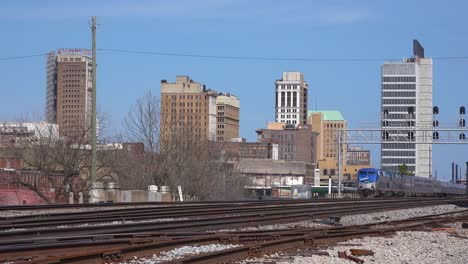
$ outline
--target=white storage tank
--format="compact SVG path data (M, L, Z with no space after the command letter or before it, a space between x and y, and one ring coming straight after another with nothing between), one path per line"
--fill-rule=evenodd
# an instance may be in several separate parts
M90 197L89 199L89 203L96 203L105 201L106 196L104 190L104 184L101 182L95 182L91 184L91 188L89 192Z
M158 186L156 185L149 185L148 187L148 191L153 192L158 192Z

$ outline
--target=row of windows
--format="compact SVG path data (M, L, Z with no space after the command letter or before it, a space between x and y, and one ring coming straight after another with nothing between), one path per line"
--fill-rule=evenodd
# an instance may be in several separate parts
M292 89L292 90L300 88L299 87L299 85L278 85L278 88L276 89Z
M411 105L411 106L388 106L383 109L382 112L386 112L384 111L386 110L390 112L406 112L407 114L409 107L413 107L413 109L415 109L415 105Z
M84 108L84 105L73 105L65 104L67 105L62 105L62 108L74 108L72 109L79 108Z
M65 74L61 76L65 79L66 78L77 78L84 77L82 78L86 77L86 74Z
M295 120L285 120L281 119L280 121L281 123L292 124L297 124L297 121Z
M395 105L415 105L416 103L416 99L399 99L401 98L395 99L386 99L382 98L382 104L385 105L390 105L388 104Z
M382 126L385 127L390 127L395 128L399 127L402 128L411 127L415 125L415 121L413 120L387 120L389 119L382 121Z
M383 152L382 150L382 155L385 156L414 156L415 154L415 150L405 150L407 151L399 150L390 151L388 150L384 150Z
M71 100L63 100L63 103L78 103L81 101L78 99L75 99Z
M382 89L385 90L414 90L416 89L416 85L414 84L382 84Z
M202 116L192 115L177 115L173 113L171 114L172 118L172 119L176 119L177 116L179 120L180 119L185 119L189 120L187 119L193 120L193 119L197 120L201 120L203 119ZM206 116L205 116L204 117L205 122L207 118Z
M189 103L181 102L179 103L179 107L183 107L187 106L188 107L192 107L194 106L193 102ZM195 107L201 107L204 105L201 103L195 102ZM177 106L177 103L173 103L175 102L171 103L172 108ZM204 106L206 107L207 105L205 102ZM168 106L168 104L166 101L166 106Z
M81 115L64 115L63 118L83 118L83 116ZM70 123L76 123L74 122L78 120L76 120L70 120L69 119Z
M415 114L401 113L390 113L383 116L385 117L383 118L388 119L395 119L414 120L415 118Z
M382 165L382 170L396 172L398 172L399 168L399 165L402 165L400 164L398 165ZM413 165L408 165L407 163L408 170L411 171L415 171L415 166Z
M83 87L79 84L66 84L62 87L67 88L80 88Z
M186 99L203 99L204 96L204 99L207 99L207 95L182 95L176 96L178 95L173 95L170 97L174 100L178 100L177 99L181 100ZM166 99L169 99L169 95L166 95Z
M297 118L297 115L281 115L281 118Z
M62 112L67 113L83 113L83 110L65 110Z
M68 93L78 93L82 91L78 89L63 89L63 91L65 94Z
M280 107L297 107L297 92L292 92L292 98L291 96L291 92L281 92L281 103ZM278 105L278 93L276 93L276 105ZM292 106L291 103L291 98L292 100Z
M398 76L394 77L382 77L382 82L416 82L416 77L402 76Z
M201 109L179 109L179 113L202 113ZM177 109L171 109L172 114L173 113L177 113ZM205 109L204 113L207 113L207 110Z
M63 72L84 72L87 70L83 69L64 69ZM80 67L80 65L67 65L67 67L71 67L69 66L76 67Z
M82 82L82 79L66 79L62 81L64 84L69 83L78 83Z
M415 144L413 143L384 143L383 142L382 147L383 150L388 149L415 149Z
M79 94L71 94L69 95L64 95L64 98L81 97L83 96Z
M383 91L382 93L382 97L414 97L416 96L416 92L414 91L390 91L392 92Z
M80 62L83 60L80 58L62 58L62 61L67 62Z
M279 112L283 113L287 112L285 113L292 113L290 112L294 113L297 113L298 111L298 109L279 109Z
M382 163L387 164L415 164L415 158L387 158L383 157L382 159Z
M327 123L326 126L328 128L344 128L344 124L338 123Z

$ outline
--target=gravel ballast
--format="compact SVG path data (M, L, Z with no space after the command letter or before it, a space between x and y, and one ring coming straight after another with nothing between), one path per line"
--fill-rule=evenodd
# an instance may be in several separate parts
M165 207L165 205L162 205L155 207L155 205L124 205L122 206L117 206L95 207L69 208L62 208L46 209L24 210L8 210L0 211L0 217L9 217L22 216L43 215L68 213L85 212L108 211L118 210L119 209L142 208L149 208L154 207L156 208Z
M151 257L145 258L138 258L136 257L132 260L124 262L120 264L150 264L157 263L174 260L186 257L200 254L205 253L219 251L240 246L241 245L227 244L210 244L208 245L203 245L185 246L173 249L174 250L160 252L159 254L155 254Z
M313 219L298 221L294 221L287 223L267 225L263 225L252 227L241 228L238 230L244 231L267 230L294 228L317 228L333 226L337 224L345 226L358 225L377 223L388 221L393 221L429 215L460 211L467 209L450 204L444 205L423 207L406 209L392 210L372 213L364 214L349 215L343 216L339 222L334 222L327 219Z
M468 263L468 232L460 228L461 224L457 222L457 227L455 232L440 231L426 232L397 232L395 236L389 237L367 237L360 239L355 239L340 243L335 246L325 249L319 251L329 253L329 256L317 255L306 256L297 252L293 252L288 254L278 254L262 257L264 258L255 258L244 261L241 263L279 263L304 264L308 263L325 264L331 263L338 264L343 264L356 263L350 260L344 259L338 257L338 251L345 251L350 256L350 249L361 249L370 250L375 254L372 256L358 256L366 263L393 264L393 263L416 264L464 264Z

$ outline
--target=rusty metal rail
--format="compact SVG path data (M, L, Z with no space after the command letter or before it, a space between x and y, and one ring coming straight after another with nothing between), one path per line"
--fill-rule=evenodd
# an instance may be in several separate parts
M161 232L175 230L205 230L224 227L242 226L256 224L275 223L287 221L291 219L317 218L329 216L330 214L339 215L365 213L381 210L386 210L407 208L440 204L455 201L451 199L447 200L404 201L392 202L384 201L372 203L356 202L332 205L328 204L324 206L304 205L274 206L262 208L252 208L248 210L229 210L221 214L213 213L208 211L206 217L199 217L199 212L189 212L197 217L176 219L170 221L160 222L141 222L110 225L66 226L60 228L54 227L37 228L38 225L34 223L30 226L26 224L7 224L3 225L3 232L0 232L0 240L7 240L12 237L19 238L28 238L62 236L69 236L77 234L87 235L96 234L137 233L152 231L157 231ZM163 217L160 213L158 216L153 216L153 219ZM180 216L180 215L172 215L173 217Z
M345 227L334 227L323 229L306 228L295 230L248 231L236 232L225 232L213 234L202 232L196 237L145 243L145 244L117 247L107 250L97 250L84 253L73 253L62 256L52 256L42 259L38 258L23 262L19 261L18 263L101 263L111 261L121 261L129 259L135 256L145 256L185 245L213 243L240 243L244 245L226 250L192 256L172 261L171 263L218 263L243 259L252 255L270 253L280 249L285 250L292 248L311 247L326 243L330 243L358 237L373 235L387 235L399 230L409 230L449 222L468 220L468 209L462 212L441 214L396 221L389 221L380 223Z
M422 201L426 202L429 201L436 203L443 203L457 200L450 199L440 200L429 199L394 200L376 200L370 201L366 200L334 202L334 203L301 202L294 204L265 204L260 206L256 205L230 206L215 207L207 206L185 207L140 208L132 208L106 211L70 213L46 215L20 216L0 218L0 230L6 228L31 228L38 226L42 227L56 225L67 225L87 223L99 223L117 221L121 221L144 220L158 218L188 217L199 216L233 213L234 210L237 213L277 210L304 209L327 207L331 205L344 206L357 203L362 204L377 204L413 202Z
M87 252L94 250L102 251L137 244L146 244L166 242L200 236L208 236L221 241L236 239L245 242L261 240L272 240L272 238L285 238L304 235L303 229L287 230L263 231L249 232L251 231L221 233L217 232L180 232L180 230L207 230L221 227L246 226L254 224L284 222L292 219L299 220L303 218L350 214L372 212L379 210L385 210L437 204L432 201L421 201L398 203L366 203L362 204L354 202L339 206L327 204L327 207L313 208L301 212L297 211L281 211L261 212L257 214L232 215L195 220L191 219L180 222L174 221L170 223L136 223L129 226L116 225L111 228L95 227L72 228L67 230L62 230L55 228L49 230L45 229L25 230L14 232L0 232L0 261L17 257L25 257L29 259L36 259L40 256L50 256L58 253L65 254ZM349 227L343 228L327 228L328 232L341 232ZM437 200L442 203L453 202L455 200ZM213 235L224 234L220 238ZM420 221L420 218L416 218L412 221ZM311 228L306 230L311 233ZM467 200L456 200L462 202Z

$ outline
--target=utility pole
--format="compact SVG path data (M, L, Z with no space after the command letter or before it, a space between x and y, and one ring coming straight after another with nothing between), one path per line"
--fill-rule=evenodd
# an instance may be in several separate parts
M96 180L96 152L97 136L96 115L97 117L96 110L96 53L96 17L92 15L92 23L91 27L92 31L92 106L91 129L91 142L92 152L91 163L92 161L91 168L91 186Z
M341 165L342 167L342 163L341 161L343 157L342 156L341 149L342 151L342 140L341 136L342 130L338 130L338 195L341 199L341 187L342 177L341 172L342 170Z

